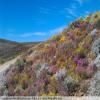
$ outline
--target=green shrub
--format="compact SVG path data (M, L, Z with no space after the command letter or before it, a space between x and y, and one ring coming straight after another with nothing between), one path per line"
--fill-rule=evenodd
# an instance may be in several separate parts
M79 85L75 83L69 83L67 84L68 88L68 91L69 95L70 95L75 92L77 91L77 87L79 87Z
M100 19L98 19L95 24L95 28L100 29Z
M19 72L23 72L21 71L23 70L25 65L26 65L26 61L24 59L20 60L21 59L17 60L16 65L18 69Z

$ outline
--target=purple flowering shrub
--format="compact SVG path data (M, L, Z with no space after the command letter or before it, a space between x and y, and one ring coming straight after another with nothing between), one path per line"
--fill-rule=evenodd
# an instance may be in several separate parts
M94 24L91 21L91 17L89 17L85 19L80 19L71 24L70 26L59 35L52 38L45 42L40 44L34 48L31 48L29 52L18 60L15 64L10 67L10 68L6 73L6 90L8 90L8 95L11 96L60 96L73 96L78 93L80 92L81 82L91 78L96 71L96 66L92 64L90 64L95 57L91 51L91 49L94 39L89 33L95 28L93 28Z

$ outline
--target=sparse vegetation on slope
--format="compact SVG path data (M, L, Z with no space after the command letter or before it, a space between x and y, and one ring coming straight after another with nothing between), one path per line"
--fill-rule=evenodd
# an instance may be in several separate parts
M38 43L19 43L7 40L1 39L0 40L0 64L1 64L11 59L12 59L23 52L27 50L31 47L35 45L36 44Z

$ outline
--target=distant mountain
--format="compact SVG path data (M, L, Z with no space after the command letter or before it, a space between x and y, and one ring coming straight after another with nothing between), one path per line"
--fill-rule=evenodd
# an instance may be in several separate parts
M20 43L8 40L2 39L0 39L0 63L2 63L16 56L24 51L25 51L36 44L36 43L31 42L29 43Z

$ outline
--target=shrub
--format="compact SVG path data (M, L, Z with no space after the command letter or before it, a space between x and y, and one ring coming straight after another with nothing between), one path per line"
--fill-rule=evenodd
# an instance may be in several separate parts
M73 92L75 92L79 86L79 84L73 79L71 78L73 77L67 76L69 77L65 78L64 85L64 89L65 87L68 91L69 97L72 93L73 95Z
M76 73L81 74L79 75L84 75L85 73L85 68L81 66L77 66L79 67L76 67Z
M57 90L57 84L58 84L56 80L55 79L51 79L50 82L47 87L48 89L49 94L51 92L56 94Z
M27 89L20 93L21 96L28 96L28 94L29 94Z
M89 65L88 64L88 62L86 58L82 59L78 59L77 62L77 66L82 67Z
M73 79L78 82L80 79L81 81L81 78L79 74L77 73L76 73L75 69L73 70L69 69L71 70L67 70L69 71L67 72L69 76Z
M34 86L29 85L27 89L28 91L28 96L35 96L36 94L36 92Z
M96 55L91 51L90 51L87 56L89 62L90 60L90 62L93 61L96 57Z
M49 72L53 73L54 75L58 70L58 68L54 65L50 67Z
M100 17L96 22L94 28L99 29L100 29Z
M14 88L11 84L8 89L8 96L14 96Z
M16 96L20 95L20 94L23 90L21 85L17 85L14 91L14 92L16 95Z
M7 73L6 77L6 81L7 89L11 83L12 84L14 85L15 84L15 80L12 80L15 78L13 76L15 75L11 72L10 72L8 73Z
M74 29L74 32L75 36L81 36L81 32L82 33L80 29L79 28L75 28L77 29Z
M95 21L96 20L97 20L99 16L98 17L98 13L97 13L93 16Z
M92 65L89 65L86 70L86 73L87 77L92 77L92 76L96 70L96 67Z
M85 41L85 45L89 45L89 47L92 42L93 41L92 36L88 35L87 35L84 41ZM87 49L88 49L88 48L87 47Z
M24 72L21 76L19 83L20 83L23 89L26 89L28 86L28 80L29 78L27 74L25 73Z
M61 36L59 35L55 35L50 39L54 41L59 41Z
M21 73L24 68L25 65L25 61L22 59L23 60L19 60L21 59L17 60L16 64L17 68L17 70Z
M75 83L69 83L67 84L68 88L68 92L69 96L72 95L73 95L73 93L77 91L77 88L79 85Z
M91 17L89 16L86 17L86 22L90 22Z
M76 52L80 58L83 57L85 57L86 52L85 54L85 48L81 47L78 47L76 50Z
M60 42L64 42L65 40L65 36L63 36L60 38Z

